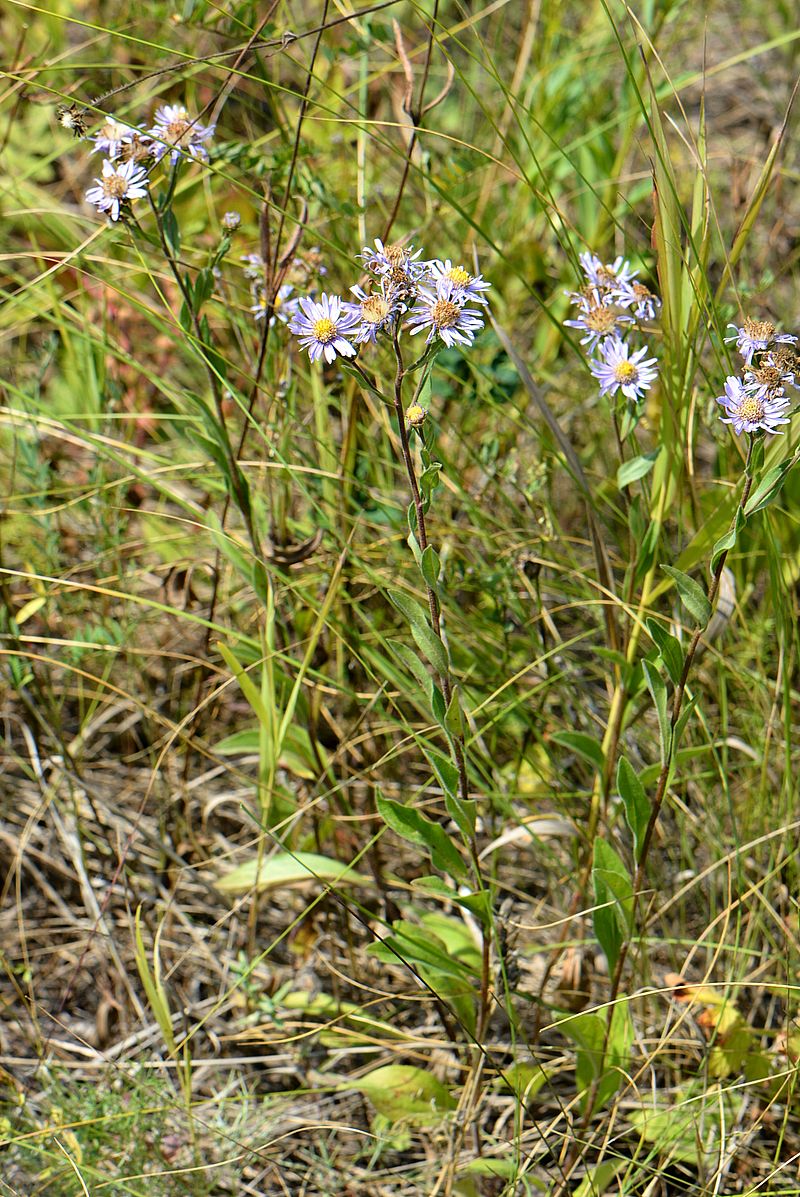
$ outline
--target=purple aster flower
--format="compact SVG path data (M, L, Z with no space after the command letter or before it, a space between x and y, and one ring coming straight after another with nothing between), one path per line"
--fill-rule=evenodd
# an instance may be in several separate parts
M763 386L754 392L743 385L741 380L735 376L728 376L725 385L725 395L716 399L723 406L726 415L719 417L724 422L732 425L737 436L743 432L752 433L760 430L772 434L778 434L778 425L789 423L789 418L783 414L790 402L780 388L772 391Z
M175 164L183 154L204 162L208 161L208 153L204 143L212 137L216 126L203 126L196 119L192 120L186 108L179 105L162 105L156 112L155 123L149 132L156 142L154 149L157 162L168 152L171 163Z
M241 261L247 264L243 267L244 276L249 280L254 281L262 280L265 272L265 263L261 255L257 253L252 253L241 256Z
M643 284L637 281L633 281L614 289L611 293L614 302L624 310L633 309L633 315L636 320L654 320L661 305L661 300Z
M728 325L735 332L732 336L724 338L727 342L736 341L736 348L749 366L756 352L764 352L773 344L794 344L798 341L796 336L784 333L778 335L774 324L768 321L757 321L746 317L742 326Z
M604 302L599 292L595 291L589 296L578 296L580 313L576 319L563 321L566 326L576 328L585 333L580 343L590 346L590 352L602 342L609 338L619 339L619 325L633 322L633 318L629 315L616 311L614 307Z
M283 284L278 291L273 304L273 314L270 320L270 326L274 325L276 320L286 324L295 316L299 301L296 297L293 301L290 297L295 288L290 284ZM256 301L250 309L257 321L265 319L267 308L267 293L265 287L261 287L257 290Z
M98 132L92 136L93 148L92 152L103 152L107 158L112 160L119 157L124 143L131 140L140 131L109 116Z
M417 261L423 250L412 253L413 247L406 247L400 244L387 245L377 237L374 242L375 248L365 246L357 257L361 259L368 270L380 277L386 277L395 284L416 284L427 271L427 263Z
M639 400L658 375L657 358L644 359L648 351L646 347L631 353L629 345L618 337L599 344L602 361L593 360L589 362L590 368L600 384L600 395L608 393L614 395L620 389L625 397L632 400Z
M102 165L102 177L95 180L97 185L87 190L85 197L87 201L109 215L112 221L119 220L122 205L132 200L144 197L147 193L148 179L145 171L132 160L122 163L115 164L106 159Z
M459 344L468 346L472 345L475 333L482 329L484 322L480 313L462 306L453 290L453 284L449 279L438 283L436 292L420 287L416 306L411 310L407 326L413 334L428 328L427 344L437 336L449 347Z
M400 300L391 287L387 288L385 279L383 279L380 290L368 293L359 286L352 286L351 291L360 303L347 305L356 316L359 323L356 332L356 343L376 342L378 333L388 326L396 315L406 310L406 306Z
M354 305L345 304L340 297L323 293L318 302L306 297L299 299L297 308L289 325L289 330L300 338L300 349L308 349L312 362L324 356L326 362L333 362L337 355L348 357L355 356L357 351L350 339L359 317L351 310Z
M427 263L428 271L434 283L438 286L439 282L447 280L453 284L452 291L454 300L460 300L465 303L471 301L485 305L489 302L483 293L491 288L491 284L485 281L482 275L473 276L462 266L454 266L450 260L443 261L435 259Z
M579 259L585 275L590 286L606 291L618 289L630 283L637 276L638 271L631 268L628 261L619 256L611 264L603 264L600 258L588 251L579 255Z

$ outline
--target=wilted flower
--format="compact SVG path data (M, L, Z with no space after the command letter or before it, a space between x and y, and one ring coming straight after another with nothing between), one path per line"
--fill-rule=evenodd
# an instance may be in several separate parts
M228 211L223 214L221 221L222 226L226 231L231 232L235 231L241 226L241 217L239 213L235 211Z
M473 342L475 333L483 328L484 321L479 313L463 306L458 300L450 280L444 280L439 283L435 292L423 287L419 288L417 305L410 312L408 326L413 334L428 329L427 344L438 336L448 348L458 344L470 346Z
M631 268L629 262L619 255L612 264L603 264L598 256L587 251L579 255L579 260L590 286L606 291L623 287L631 282L639 272Z
M119 157L124 142L137 133L136 129L109 117L97 133L92 136L93 146L92 152L102 151L108 158L113 160Z
M133 161L117 164L104 160L102 167L102 177L96 179L97 186L90 188L85 195L87 201L109 215L112 221L117 221L120 216L121 205L131 200L144 197L147 193L148 181L145 171Z
M628 344L619 337L600 343L599 350L603 361L591 360L588 365L599 382L601 395L608 393L614 395L619 389L627 399L638 400L657 377L657 358L644 359L649 349L645 347L632 353Z
M383 330L400 311L406 308L386 288L384 279L380 290L368 293L359 286L352 286L351 291L358 299L360 303L348 305L357 317L358 325L356 332L357 343L375 342L379 331Z
M485 281L482 275L473 276L462 266L454 266L450 260L442 261L435 259L427 263L428 270L433 280L438 285L439 281L448 280L452 285L453 298L465 302L473 301L487 306L488 301L483 293L491 288L491 284Z
M610 337L618 337L619 325L632 322L632 316L616 311L614 307L603 302L599 292L593 291L591 297L580 296L581 311L577 318L563 321L566 326L577 328L585 333L580 343L588 345L592 351L599 343Z
M263 279L265 270L265 263L261 255L257 253L249 253L251 254L242 255L241 260L247 264L243 268L244 275L247 279L254 281Z
M410 427L418 428L423 425L427 416L427 410L418 403L412 403L406 410L405 416L406 424Z
M289 330L300 338L300 347L309 351L310 360L314 361L323 356L328 363L333 362L337 356L354 357L357 351L349 339L359 318L352 310L352 305L345 305L339 297L323 293L318 302L305 297L298 300L298 306L289 325Z
M155 124L148 132L156 140L155 151L156 160L160 161L165 154L169 153L171 163L175 164L183 154L200 161L208 161L208 154L204 143L214 135L215 126L202 126L197 119L191 119L186 108L180 105L163 105L156 111Z
M773 344L793 344L797 342L797 337L786 333L778 334L774 324L768 321L757 321L746 317L742 326L728 325L735 333L731 336L724 339L729 342L735 340L737 349L748 366L752 361L755 352L764 352Z
M790 402L781 389L770 391L763 387L754 391L743 385L741 380L735 376L728 376L725 385L725 395L716 399L724 408L726 415L719 417L724 422L732 425L737 436L743 432L752 433L760 430L772 434L778 433L778 426L788 423L789 419L784 413Z
M68 105L63 104L56 107L56 117L60 125L71 132L74 137L79 139L85 137L87 130L87 111L75 102Z
M611 293L616 304L623 309L633 308L633 315L638 320L655 320L658 309L661 305L661 300L643 284L637 281L633 281L617 288Z
M387 245L380 239L376 237L373 248L364 246L359 256L367 269L380 277L386 277L395 284L416 284L426 272L427 263L417 261L423 250L412 253L413 247L405 247L398 243Z

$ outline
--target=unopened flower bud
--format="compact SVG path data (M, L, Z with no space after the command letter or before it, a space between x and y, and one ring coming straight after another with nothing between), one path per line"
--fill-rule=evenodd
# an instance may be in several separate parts
M422 426L427 416L427 410L417 403L412 403L406 411L406 422L409 427L418 428Z
M228 211L224 213L221 222L223 228L227 231L232 232L238 229L241 224L241 217L239 213L235 211Z

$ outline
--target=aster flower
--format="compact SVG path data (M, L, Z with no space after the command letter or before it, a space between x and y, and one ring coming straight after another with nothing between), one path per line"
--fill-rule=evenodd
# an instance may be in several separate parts
M98 132L92 136L93 148L92 152L102 152L108 158L112 160L120 156L123 144L133 136L137 134L138 130L119 121L109 116Z
M244 275L247 279L254 281L263 279L265 270L265 263L261 255L257 253L249 253L251 254L242 255L241 260L247 264L243 268Z
M775 434L779 432L778 426L789 422L789 418L784 413L790 402L781 388L771 391L765 386L754 392L742 384L741 380L735 376L730 376L726 379L724 396L717 398L717 402L724 407L726 415L719 417L724 422L732 425L737 436L743 432L752 433L759 431Z
M224 213L221 219L222 228L229 232L234 232L241 226L241 215L236 211L231 210Z
M155 161L155 144L147 134L136 130L132 130L122 141L117 157L119 161L132 161L139 165Z
M347 304L351 311L357 316L358 322L356 333L356 343L376 342L378 333L387 327L395 316L401 311L406 311L405 306L392 291L391 285L387 288L384 279L380 290L367 293L359 286L352 286L351 291L360 302L356 304Z
M578 329L586 334L581 339L580 343L589 346L591 351L607 338L619 338L619 325L632 322L633 318L629 315L616 311L614 307L604 302L599 292L593 291L590 297L581 296L579 304L581 311L577 318L564 321L564 325Z
M620 255L611 264L603 264L598 256L587 251L578 256L585 275L590 286L604 290L616 290L629 284L637 275L638 271L631 268L629 262Z
M733 335L725 338L726 342L736 341L736 348L749 366L756 352L764 352L773 344L794 344L798 341L796 336L784 333L778 335L774 324L768 321L757 321L746 317L741 327L729 323L729 328L734 330Z
M453 285L453 299L459 298L464 302L473 301L487 306L488 301L483 293L491 288L491 284L485 281L482 275L473 276L462 266L454 266L449 259L445 261L435 259L427 263L428 271L434 282L437 286L440 281L449 280Z
M156 112L155 123L149 132L156 142L155 149L156 160L160 161L165 154L169 153L171 163L175 164L183 154L204 162L208 161L208 153L204 143L212 137L216 126L203 126L196 119L192 119L184 105L162 105Z
M631 400L639 400L656 378L658 371L656 358L644 359L648 351L647 346L632 353L628 344L618 337L605 341L598 346L603 361L590 360L590 368L600 385L600 393L615 395L619 389L625 397Z
M633 281L614 289L611 293L614 302L624 310L633 308L633 315L636 320L654 320L661 305L661 300L643 284L637 281Z
M413 253L413 246L406 247L398 243L387 245L380 239L375 238L374 249L366 245L357 257L361 259L367 269L378 276L387 278L396 285L414 285L423 277L427 269L427 263L416 261L422 253L421 249Z
M296 315L299 299L289 299L294 289L291 284L283 284L278 291L273 304L273 314L270 321L270 326L274 325L276 319L286 324ZM254 314L257 321L265 318L268 306L266 290L263 286L258 289L256 302L250 307L250 311Z
M119 220L122 205L132 200L144 197L147 193L148 179L144 170L134 162L114 163L106 159L102 165L102 177L95 180L97 185L86 192L85 197L87 201L109 215L112 221Z
M428 345L437 335L448 348L458 344L470 346L474 340L475 333L482 329L484 322L481 314L463 306L454 290L454 285L449 279L439 283L435 292L423 287L419 288L417 305L411 310L407 326L413 335L427 328L428 334L426 340Z
M326 362L333 362L337 355L348 357L355 356L357 351L350 339L359 317L352 311L352 305L346 304L337 296L323 293L318 302L306 297L301 298L289 326L289 330L300 338L300 349L308 349L312 362L324 356Z

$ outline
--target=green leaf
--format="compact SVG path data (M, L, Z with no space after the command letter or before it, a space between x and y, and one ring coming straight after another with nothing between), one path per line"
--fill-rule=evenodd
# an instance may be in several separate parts
M463 718L457 691L453 690L450 702L445 715L445 726L450 735L456 738L463 738L464 733Z
M415 601L402 592L391 589L388 594L393 604L408 621L413 636L419 648L441 676L449 673L449 663L443 642L436 635L431 627L424 609Z
M692 616L699 627L705 627L711 618L712 609L708 599L700 585L682 571L670 566L662 565L661 569L674 580L683 604Z
M593 919L595 933L608 962L609 972L614 972L623 940L630 934L633 906L633 889L631 879L625 864L610 845L599 837L594 842L592 877L595 900Z
M646 682L655 706L659 725L661 758L663 764L667 762L671 748L671 731L670 720L667 709L667 691L665 682L651 661L642 659L642 667Z
M165 240L173 258L177 259L180 255L181 242L179 226L173 211L170 207L162 214L162 226ZM189 293L191 294L191 281L187 280Z
M376 1111L392 1123L405 1122L420 1126L430 1126L441 1122L449 1112L456 1108L457 1102L448 1090L429 1070L409 1065L391 1064L377 1069L354 1081L348 1079L338 1086L343 1090L359 1090L369 1099Z
M717 565L721 556L729 551L736 543L739 534L746 523L746 517L741 508L737 508L734 524L713 546L710 567L712 574L716 571Z
M230 872L223 875L213 884L221 892L233 895L243 894L254 890L261 891L317 882L323 882L323 888L328 885L371 886L375 884L372 878L355 872L349 865L321 855L305 852L279 853L262 861L260 871L256 856Z
M388 639L387 643L404 664L423 690L428 691L432 680L424 664L407 645L394 639Z
M423 577L428 585L434 592L438 591L439 578L441 566L439 557L433 546L428 545L421 555L420 567Z
M639 862L645 834L651 811L650 803L640 780L625 756L621 756L618 764L617 775L617 787L624 806L626 820L634 841L634 859Z
M551 741L570 749L592 764L600 773L604 769L605 759L600 743L595 739L587 734L579 732L557 732L550 737Z
M625 462L618 468L616 481L619 490L623 490L633 482L638 480L646 475L651 471L658 456L659 449L648 454L642 455Z
M655 619L649 617L646 621L647 630L658 649L668 674L673 683L677 685L681 677L684 663L684 655L680 642Z
M390 800L378 794L377 801L378 811L386 824L405 840L425 849L430 855L434 867L452 877L466 877L467 868L459 853L443 828L412 807Z
M793 463L793 459L789 459L780 465L770 469L749 496L744 512L745 519L771 504L777 497L781 490L787 474Z

